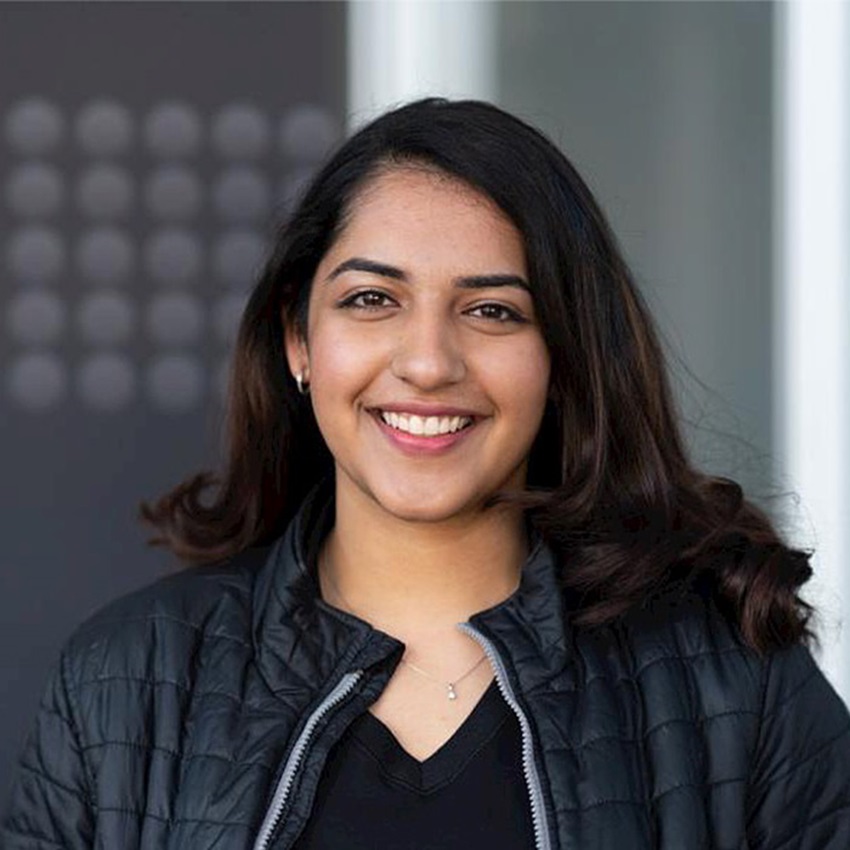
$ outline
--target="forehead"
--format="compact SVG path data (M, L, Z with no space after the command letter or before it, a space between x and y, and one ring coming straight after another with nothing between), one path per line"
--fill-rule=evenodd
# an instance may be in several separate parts
M356 194L345 217L340 233L325 257L354 250L393 254L374 259L417 262L428 259L477 266L481 264L509 266L511 271L525 273L525 252L523 237L511 220L488 196L459 179L423 166L401 166L384 171L370 179Z

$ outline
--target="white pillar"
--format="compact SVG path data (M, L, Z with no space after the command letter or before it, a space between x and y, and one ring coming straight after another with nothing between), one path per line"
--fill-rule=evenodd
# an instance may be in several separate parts
M825 672L845 699L850 699L850 478L850 290L848 248L850 237L850 170L848 166L848 105L850 101L850 7L841 0L790 0L775 6L779 21L776 45L777 99L777 267L778 276L775 361L777 368L776 443L783 469L782 483L801 497L796 517L788 515L794 543L817 548L812 562L816 577L804 596L823 610L821 634L824 650L819 660Z
M489 0L351 0L348 5L348 104L349 128L353 129L394 105L428 95L493 100L496 94L495 53L496 9Z

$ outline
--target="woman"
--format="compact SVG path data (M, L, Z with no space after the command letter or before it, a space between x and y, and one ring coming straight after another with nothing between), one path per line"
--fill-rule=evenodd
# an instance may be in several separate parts
M537 131L487 103L424 100L388 113L348 140L319 174L281 234L242 321L231 381L229 466L220 480L201 473L142 512L176 556L201 565L114 604L81 628L67 645L28 744L2 835L7 848L456 848L845 848L850 846L850 718L805 648L809 610L796 593L810 573L807 555L786 546L733 482L699 473L686 457L655 333L609 228L585 185L565 158ZM200 496L217 483L211 505Z

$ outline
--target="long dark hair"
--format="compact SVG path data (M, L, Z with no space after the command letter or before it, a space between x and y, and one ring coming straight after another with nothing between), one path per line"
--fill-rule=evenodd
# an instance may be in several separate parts
M407 164L423 165L461 180L492 198L523 235L536 309L551 358L550 401L530 458L527 491L502 497L519 503L564 562L563 582L573 601L573 622L588 627L614 622L628 610L673 590L707 589L738 623L745 641L760 652L813 637L808 625L811 609L796 593L810 575L809 553L787 547L765 514L746 500L736 482L698 472L687 457L656 331L615 238L587 186L564 155L539 131L491 104L426 98L382 115L344 143L312 182L289 220L281 227L272 253L246 307L237 338L227 405L229 454L223 476L201 471L152 504L141 503L141 517L160 532L150 543L166 546L188 563L215 562L279 537L307 492L334 467L310 408L287 371L283 327L288 321L305 336L310 284L317 265L343 226L359 190L381 170ZM201 496L212 487L214 498L206 505Z

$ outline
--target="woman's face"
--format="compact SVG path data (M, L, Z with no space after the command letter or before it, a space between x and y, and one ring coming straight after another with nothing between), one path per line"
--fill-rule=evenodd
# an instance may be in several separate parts
M440 521L477 512L496 490L524 485L528 455L541 423L548 390L550 362L530 295L523 241L517 229L490 199L456 179L409 167L388 171L373 179L356 197L346 226L321 261L312 282L306 344L293 330L287 330L287 356L293 375L302 371L310 383L311 399L318 425L335 460L338 498L362 494L396 517L414 521Z

